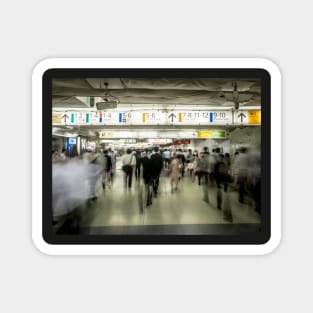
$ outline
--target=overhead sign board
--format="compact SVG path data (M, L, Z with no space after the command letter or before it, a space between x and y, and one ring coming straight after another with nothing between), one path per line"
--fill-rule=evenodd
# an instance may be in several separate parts
M107 131L103 130L99 131L99 139L109 139L130 138L132 135L132 138L149 139L166 139L171 138L176 140L176 138L195 139L205 139L209 138L214 139L228 139L228 132L224 130L213 129L213 130L186 131L173 130L159 131L148 131L143 129L129 132L131 131L115 130L111 130Z
M168 119L167 124L172 123L178 125L228 125L232 124L232 111L174 111L169 113L167 117Z
M197 138L201 138L205 139L209 138L212 139L226 139L227 137L227 132L224 130L200 130L198 131L197 132Z
M234 114L234 124L237 125L260 125L261 123L261 111L259 110L241 110L239 111L235 111Z
M258 109L258 111L248 111L248 124L260 124L261 122L261 113Z
M62 123L62 113L57 112L53 112L55 113L52 113L52 125L61 125Z
M161 110L127 110L118 110L114 111L75 111L53 112L52 125L77 125L81 126L88 125L95 125L112 126L117 125L121 126L126 125L138 125L142 126L147 125L210 125L259 125L261 115L259 110L253 110L249 111L245 110L234 111L230 110L174 110L169 111Z

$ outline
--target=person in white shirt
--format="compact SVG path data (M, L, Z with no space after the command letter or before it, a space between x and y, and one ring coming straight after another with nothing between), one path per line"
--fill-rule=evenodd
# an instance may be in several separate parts
M131 153L131 149L127 149L126 154L123 155L121 159L122 167L123 172L124 170L124 187L126 188L128 182L128 188L131 188L132 182L132 177L134 168L136 165L136 157Z
M62 149L62 151L60 155L60 159L63 161L67 159L66 154L66 149Z
M169 166L171 155L170 151L168 149L164 149L166 150L162 153L162 157L164 162L164 166L167 170L169 167Z

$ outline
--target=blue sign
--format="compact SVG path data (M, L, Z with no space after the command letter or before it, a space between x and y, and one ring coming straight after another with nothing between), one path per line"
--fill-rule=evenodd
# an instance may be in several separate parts
M213 122L213 112L210 112L210 122Z
M76 138L68 138L68 142L70 146L71 145L76 144L77 141Z
M119 113L119 123L122 123L122 113Z

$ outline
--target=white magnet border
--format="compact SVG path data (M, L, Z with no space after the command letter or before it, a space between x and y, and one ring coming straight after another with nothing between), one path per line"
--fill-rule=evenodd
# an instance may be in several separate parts
M281 160L282 142L282 131L281 74L276 64L267 59L261 58L55 58L43 60L34 67L32 78L32 238L35 245L41 252L51 255L263 255L274 251L279 245L281 238L282 190L282 164ZM45 71L52 68L239 68L258 68L267 70L271 77L271 239L264 244L201 245L187 245L182 244L174 245L137 245L133 244L127 245L99 245L81 244L69 245L65 244L59 245L48 244L42 237L42 110L42 77Z

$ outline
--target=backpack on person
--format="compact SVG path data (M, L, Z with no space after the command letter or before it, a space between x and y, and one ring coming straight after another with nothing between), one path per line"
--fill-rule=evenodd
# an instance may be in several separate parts
M122 166L122 170L127 174L131 173L133 168L131 164L132 162L133 154L130 159L130 163L128 164L126 164Z
M217 175L220 179L222 181L227 183L231 183L232 181L230 174L228 172L228 168L226 164L223 160L220 160L216 163L215 168L215 175Z

